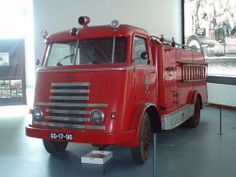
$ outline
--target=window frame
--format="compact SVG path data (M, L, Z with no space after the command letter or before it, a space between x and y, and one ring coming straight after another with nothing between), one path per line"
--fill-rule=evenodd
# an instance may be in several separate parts
M150 62L150 55L148 41L148 37L140 34L134 34L133 36L132 43L133 41L132 48L132 63L136 65L148 65L150 64L149 60ZM135 42L135 38L143 39L145 43L146 47L146 51L148 54L148 58L144 61L146 61L145 64L139 63L141 62L136 62L135 60L141 61L139 60L145 60L141 58L141 57L137 59L134 58L134 52Z

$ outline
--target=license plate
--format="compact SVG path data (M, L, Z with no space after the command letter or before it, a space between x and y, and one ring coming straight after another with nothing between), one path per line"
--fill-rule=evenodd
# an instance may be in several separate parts
M58 133L51 133L50 136L51 139L60 140L65 140L69 141L73 140L73 135L72 134Z

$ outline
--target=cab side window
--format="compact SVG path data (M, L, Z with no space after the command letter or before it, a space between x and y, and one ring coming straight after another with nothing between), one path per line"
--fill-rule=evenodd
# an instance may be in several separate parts
M134 37L133 50L133 60L135 64L137 64L144 65L148 63L148 59L143 59L142 57L142 53L143 55L145 51L147 55L148 53L146 41L144 38L139 37L135 36L137 37Z

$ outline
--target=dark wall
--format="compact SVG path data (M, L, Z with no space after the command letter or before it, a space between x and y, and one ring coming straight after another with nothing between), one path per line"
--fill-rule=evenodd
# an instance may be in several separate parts
M26 93L25 72L25 44L24 39L1 39L0 42L0 58L2 55L0 62L0 105L15 105L26 104ZM8 62L2 63L1 59L3 62L3 55L5 54L9 56L9 58Z

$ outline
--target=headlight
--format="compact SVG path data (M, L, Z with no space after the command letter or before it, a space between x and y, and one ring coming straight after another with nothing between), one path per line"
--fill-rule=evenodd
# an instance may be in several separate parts
M37 108L34 108L32 111L32 116L34 120L41 120L43 117L43 111L42 113L41 109Z
M93 110L91 114L91 121L95 124L102 124L104 122L105 116L103 112L99 110Z

